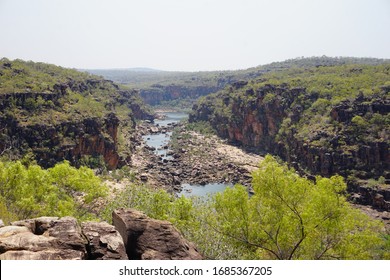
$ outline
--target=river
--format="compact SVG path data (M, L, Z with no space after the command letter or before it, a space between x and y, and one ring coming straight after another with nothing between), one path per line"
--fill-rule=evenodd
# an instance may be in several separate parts
M169 152L168 146L172 133L169 128L174 124L179 122L187 118L189 114L182 112L167 112L163 114L166 116L164 119L158 119L154 120L154 124L159 127L165 132L161 132L156 134L152 134L144 135L143 138L147 146L154 148L156 155L160 156L162 160L168 160L173 159ZM187 197L190 196L205 196L214 193L223 191L227 187L233 186L228 183L225 184L210 182L204 185L196 184L189 184L185 183L181 185L182 189L178 194L179 196L183 195Z
M231 187L232 185L233 184L223 183L210 183L205 185L193 184L182 184L182 191L178 193L178 196L184 195L185 197L194 196L206 196L209 194L213 194L215 193L224 191L227 187Z
M145 135L144 134L143 139L148 146L154 148L156 155L161 156L162 160L168 160L172 159L172 156L168 155L169 153L167 146L169 143L172 132L168 131L164 133L151 134ZM155 125L168 130L169 126L187 118L189 114L181 112L167 112L163 114L166 116L164 119L155 119L154 122Z

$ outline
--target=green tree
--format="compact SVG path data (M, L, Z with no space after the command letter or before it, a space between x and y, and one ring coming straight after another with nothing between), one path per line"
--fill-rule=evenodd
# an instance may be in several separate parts
M43 169L38 165L33 163L26 166L20 161L14 162L0 162L0 213L6 222L17 219L25 219L40 216L65 216L70 215L82 219L87 219L93 217L92 211L97 199L107 195L107 187L102 184L100 179L94 175L93 171L85 167L77 169L73 167L67 162L63 162L48 170Z
M330 178L317 177L315 183L299 176L285 165L279 165L273 157L267 155L259 169L253 173L253 185L255 194L249 197L245 188L239 185L224 192L216 195L214 202L215 212L211 222L219 233L229 237L232 245L247 248L247 258L284 259L362 259L381 258L378 253L383 245L383 239L379 234L381 227L380 223L372 220L364 214L350 206L345 197L346 186L341 176L334 176Z

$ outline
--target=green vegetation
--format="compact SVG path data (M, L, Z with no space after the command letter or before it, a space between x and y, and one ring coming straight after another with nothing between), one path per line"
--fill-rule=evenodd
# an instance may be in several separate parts
M29 61L28 62L18 59L12 61L5 58L0 60L0 94L24 92L29 92L52 93L54 92L56 86L60 83L66 83L70 81L81 83L86 79L94 77L92 75L85 73L81 73L74 70L60 67L44 63L37 63Z
M135 173L126 166L111 173L111 178L119 181L127 177L131 183L107 202L108 189L90 168L83 166L76 168L66 161L45 170L28 158L20 160L25 154L41 155L44 162L52 159L51 155L64 154L79 140L99 139L113 145L113 151L126 155L131 149L129 142L135 119L148 114L137 93L96 76L47 64L1 59L0 67L0 155L6 159L0 161L0 218L5 222L42 216L73 216L81 220L99 219L110 221L112 210L121 207L137 208L153 218L169 220L182 231L186 238L194 242L206 258L213 259L389 259L390 237L383 232L383 226L350 206L346 200L344 183L341 177L317 178L315 182L299 177L295 172L268 155L253 176L254 195L249 195L243 186L238 185L212 197L204 198L178 198L162 190L155 190L143 185L137 185ZM170 88L177 98L177 89L188 89L188 101L242 79L251 81L232 85L218 93L201 99L197 107L204 109L205 116L187 124L187 128L204 134L225 133L228 126L243 127L243 117L247 109L262 113L257 106L261 105L264 110L275 111L272 106L277 106L280 122L271 123L277 130L274 136L279 142L293 137L314 147L341 150L346 154L355 151L360 143L389 143L390 117L379 109L358 111L374 104L383 104L388 101L390 65L350 65L356 60L340 59L315 58L303 60L294 60L236 72L186 73L179 77L179 86L168 79L142 81L158 95ZM78 164L100 169L102 173L107 174L103 155L86 153L78 158ZM368 182L373 186L385 184L385 177ZM366 64L377 64L384 61L367 59ZM111 135L117 128L118 134L116 140ZM84 125L81 129L87 137L81 138L80 126ZM176 106L189 103L177 101ZM119 127L112 125L119 119ZM189 133L181 137L192 137Z
M284 70L270 72L239 86L230 86L219 92L200 98L190 114L189 122L208 121L220 136L236 141L260 151L274 153L276 149L281 152L276 143L283 144L285 152L278 155L284 158L294 158L301 163L304 168L312 168L311 172L320 172L314 168L319 163L310 159L302 159L302 150L298 154L297 147L307 145L312 148L321 149L331 154L337 153L339 159L354 155L354 161L347 169L355 167L362 170L367 163L362 159L357 159L358 150L364 146L390 145L390 126L389 97L390 63L377 65L349 64L334 66L306 67L292 67ZM369 167L358 175L365 178L371 176L378 177L382 175L386 168L386 164L374 167ZM231 130L240 131L245 139L234 139ZM335 162L336 168L343 168L342 163ZM343 176L352 173L344 170ZM252 139L260 139L257 143Z
M190 131L194 131L199 133L203 135L215 135L216 133L216 132L210 124L209 122L203 121L197 121L199 122L186 123L186 130Z
M346 201L345 194L346 186L341 177L322 178L317 177L316 184L307 179L299 177L293 170L289 170L286 166L279 165L272 157L267 156L258 171L253 173L253 183L255 194L249 198L246 191L243 187L237 186L232 189L228 189L222 194L217 195L215 201L216 214L215 221L222 221L220 228L221 232L231 237L233 242L239 246L245 246L253 257L277 259L362 259L381 258L377 253L382 241L378 233L381 225L354 209Z
M6 223L20 219L34 218L41 216L73 216L81 220L96 219L94 212L98 199L106 196L108 189L97 176L95 176L92 170L86 167L75 168L70 166L69 162L60 163L49 169L43 169L35 163L31 163L27 164L21 161L10 162L6 161L0 161L0 217Z
M171 221L183 232L185 236L196 244L206 258L215 259L378 259L389 258L387 238L383 231L383 225L350 206L346 199L345 192L346 186L341 177L323 178L317 176L316 183L298 176L295 171L277 163L273 157L267 156L253 176L254 195L249 196L244 186L237 185L233 188L227 188L224 192L208 198L176 198L162 190L155 190L142 186L130 185L109 204L103 214L104 219L110 220L112 210L121 207L129 207L141 210L151 217Z
M23 157L26 153L33 152L37 157L38 163L47 162L47 166L51 166L57 161L68 159L74 164L88 163L90 159L80 158L84 155L76 156L73 160L70 156L63 158L64 152L60 151L63 146L66 151L80 143L80 138L97 137L111 143L121 157L126 158L131 151L132 147L128 140L134 128L136 119L151 118L151 112L144 104L136 91L123 88L101 77L49 64L18 60L10 60L3 58L0 63L0 155L6 156L10 159L17 159ZM95 151L89 151L87 155L93 157L102 156ZM50 162L40 160L42 156L50 158ZM96 167L96 160L92 161L87 165Z
M162 71L156 70L144 71L141 69L109 69L105 70L95 69L89 69L84 71L97 75L104 76L105 78L121 84L127 84L134 87L143 89L149 86L159 87L158 86L180 85L193 87L202 85L223 87L230 83L235 81L252 79L268 72L280 71L291 68L310 68L353 64L376 65L388 62L390 60L370 58L338 57L335 58L323 56L321 57L303 57L287 60L280 62L276 62L243 70L227 71L182 72L176 71Z
M131 69L93 70L87 70L91 73L103 76L118 83L126 85L131 88L140 89L141 95L145 102L151 105L163 105L173 107L190 108L195 100L202 96L204 96L222 89L236 82L262 78L262 76L270 72L275 73L289 69L315 69L318 67L324 67L357 64L370 65L376 65L390 62L389 60L369 58L339 57L334 58L323 56L321 57L297 58L242 70L228 71L186 72L175 72L151 70L147 71L143 70Z
M52 123L57 123L61 121L78 119L88 117L101 117L113 111L122 105L126 105L128 111L118 110L122 117L128 119L128 115L134 104L147 111L142 102L134 91L129 91L125 89L120 89L112 82L93 75L44 63L27 62L20 60L11 61L4 58L0 60L0 98L4 113L8 112L18 118L29 124L37 122Z

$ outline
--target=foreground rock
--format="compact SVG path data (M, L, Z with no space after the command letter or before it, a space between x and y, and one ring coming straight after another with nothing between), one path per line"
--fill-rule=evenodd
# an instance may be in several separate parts
M87 259L87 254L86 246L88 242L83 236L75 218L67 217L63 218L51 217L42 217L35 219L27 220L15 222L10 226L0 228L0 259L17 260L68 260Z
M76 219L71 217L43 217L15 222L8 226L0 227L0 260L105 260L146 259L198 259L202 258L193 245L184 239L171 223L150 218L138 211L129 209L121 209L113 212L114 226L104 222L86 222L79 225Z
M154 260L176 260L180 259L193 260L198 260L203 258L193 245L186 240L170 222L151 219L141 212L129 209L120 209L113 212L113 221L114 225L122 236L126 247L129 259Z
M115 228L115 227L105 222L86 222L81 224L82 231L88 240L88 244L87 249L89 255L88 256L89 259L100 260L128 259L126 254L126 250L124 246L123 239Z

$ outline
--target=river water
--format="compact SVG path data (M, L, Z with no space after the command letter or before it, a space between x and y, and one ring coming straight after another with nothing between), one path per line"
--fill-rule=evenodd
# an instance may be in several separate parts
M205 185L191 184L182 184L182 191L178 194L179 196L183 195L187 197L192 196L204 196L215 193L223 191L226 187L230 187L233 185L228 183L223 184L211 182ZM143 136L143 139L147 145L156 149L155 151L156 155L161 156L162 160L168 160L172 159L172 156L168 155L168 149L164 148L168 145L172 134L172 132L167 132L165 133L151 134ZM177 123L183 120L188 117L188 113L178 112L168 112L163 114L166 115L166 118L162 120L154 120L155 125L164 128L168 128L169 124Z
M147 146L155 148L156 155L161 156L163 160L165 159L170 160L173 156L167 155L168 149L163 148L168 145L172 132L167 132L165 133L151 134L143 136L143 140L146 142ZM164 128L168 128L169 124L177 123L184 119L188 117L188 114L181 112L168 112L163 114L166 115L166 118L161 120L159 119L154 120L155 125Z
M215 193L224 191L227 187L232 187L232 184L224 183L210 183L205 185L191 184L182 184L182 191L178 193L178 196L184 195L185 197L196 196L206 196L210 194L215 194Z

